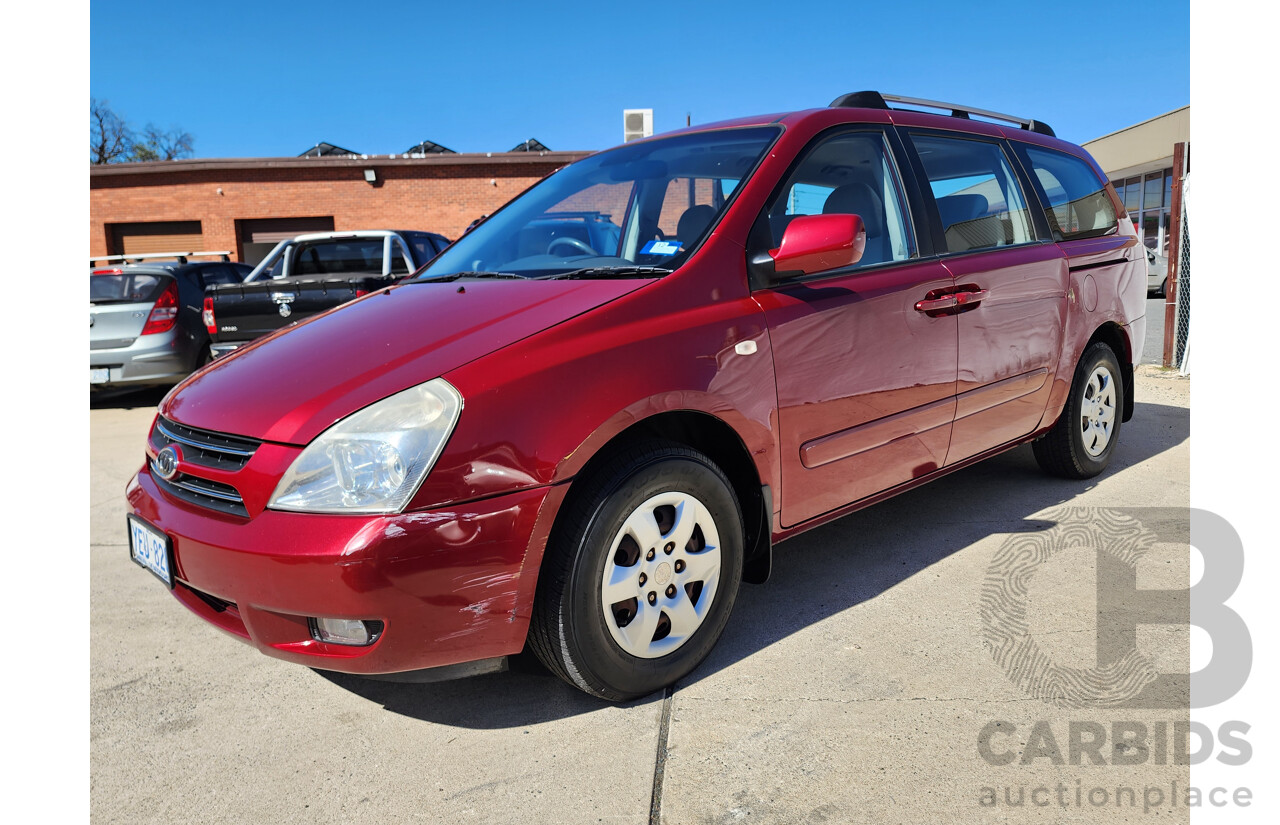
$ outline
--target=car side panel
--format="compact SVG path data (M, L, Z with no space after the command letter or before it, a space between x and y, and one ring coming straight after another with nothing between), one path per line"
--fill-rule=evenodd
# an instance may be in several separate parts
M561 482L572 478L614 436L645 418L664 412L686 410L712 415L731 426L752 456L763 483L777 485L773 360L762 312L745 291L739 298L687 304L675 296L688 291L679 282L662 280L649 284L626 297L445 374L466 400L463 414L438 464L409 507L427 507L459 495L483 496L518 487ZM734 346L750 341L756 351L741 355Z
M767 316L775 359L781 440L780 456L783 485L781 503L783 524L790 526L937 469L946 458L955 408L957 317L932 317L913 308L918 301L953 288L952 277L936 260L908 262L755 292Z
M1077 364L1088 342L1099 328L1109 323L1119 326L1126 339L1128 351L1117 354L1120 361L1136 365L1141 358L1141 343L1145 334L1146 265L1142 247L1136 236L1122 233L1105 237L1059 243L1068 260L1070 283L1067 296L1066 338L1060 354L1053 387L1041 427L1046 427L1054 423L1064 407Z
M947 463L955 463L1032 432L1041 420L1051 392L1053 375L1064 338L1068 270L1062 251L1050 242L990 251L946 259L945 264L958 285L974 285L989 292L975 308L959 314L959 371L957 385L957 411Z

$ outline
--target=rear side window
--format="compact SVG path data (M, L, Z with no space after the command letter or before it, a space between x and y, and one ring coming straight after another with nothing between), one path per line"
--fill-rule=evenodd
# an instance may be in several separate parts
M295 251L293 276L364 274L382 274L384 240L380 238L373 239L320 241L299 244Z
M213 266L201 269L201 280L205 287L216 285L241 283L244 273L230 266Z
M1035 240L1025 200L1009 160L998 144L983 141L913 134L912 141L919 155L940 216L948 251L952 253L1020 244Z
M1018 148L1032 171L1042 199L1050 226L1064 240L1094 237L1112 232L1117 226L1117 217L1111 200L1105 190L1105 185L1084 160L1065 153L1021 144Z
M169 279L161 275L144 273L119 273L108 271L99 273L91 273L90 292L90 304L97 304L147 302L156 297Z
M403 275L407 274L411 271L406 260L409 254L405 246L397 239L393 239L391 251L391 262L390 275Z

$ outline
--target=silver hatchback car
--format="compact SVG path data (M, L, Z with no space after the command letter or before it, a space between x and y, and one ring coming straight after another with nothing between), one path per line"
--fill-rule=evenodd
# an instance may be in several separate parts
M1148 294L1157 297L1167 297L1167 276L1168 261L1167 257L1159 254L1148 248L1146 252L1148 277Z
M201 318L204 290L209 285L241 282L251 269L246 265L227 261L189 262L184 256L169 260L149 261L90 268L90 390L142 388L175 384L208 359L209 336Z

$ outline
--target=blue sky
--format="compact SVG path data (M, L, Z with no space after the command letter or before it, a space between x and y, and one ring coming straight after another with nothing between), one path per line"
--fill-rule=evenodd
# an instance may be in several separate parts
M504 151L530 136L557 150L601 149L621 142L622 108L653 108L658 133L693 123L825 105L844 92L868 89L958 102L1045 120L1068 140L1082 142L1189 103L1189 8L1160 3L918 2L602 2L387 4L309 2L297 3L93 3L90 8L90 94L109 103L133 125L179 126L194 135L196 157L295 155L322 140L365 153L401 152L425 138L460 151ZM1160 54L1178 56L1173 68L1155 66Z

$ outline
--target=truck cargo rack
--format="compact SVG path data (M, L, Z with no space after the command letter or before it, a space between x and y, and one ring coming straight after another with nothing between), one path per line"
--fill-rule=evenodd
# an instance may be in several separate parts
M831 102L830 107L849 107L890 110L889 102L907 106L928 108L949 111L950 116L963 119L971 119L971 115L1014 124L1023 129L1053 137L1057 137L1052 128L1044 122L967 106L932 100L885 94L874 91L862 91L842 95Z
M210 257L219 256L222 262L230 262L230 251L190 251L186 252L168 252L89 257L90 264L115 262L128 263L134 263L152 259L176 259L182 264L186 264L191 257Z

